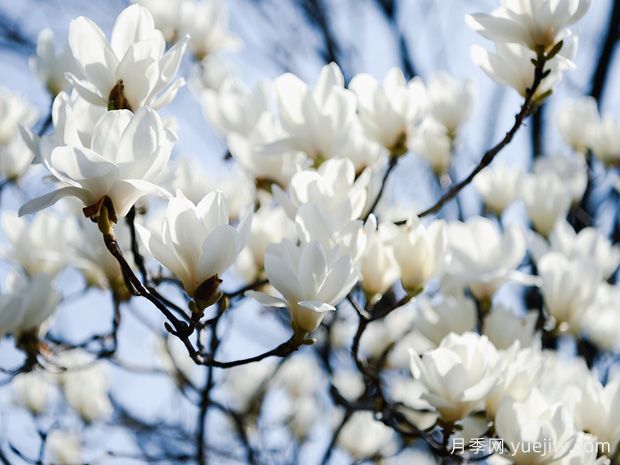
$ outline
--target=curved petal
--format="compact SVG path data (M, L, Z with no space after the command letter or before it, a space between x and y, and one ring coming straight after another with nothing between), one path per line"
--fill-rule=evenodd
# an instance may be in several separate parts
M85 204L90 202L92 200L83 189L75 187L64 187L57 190L31 200L20 207L18 214L20 217L29 214L37 212L52 205L62 198L70 196L75 196L82 200Z

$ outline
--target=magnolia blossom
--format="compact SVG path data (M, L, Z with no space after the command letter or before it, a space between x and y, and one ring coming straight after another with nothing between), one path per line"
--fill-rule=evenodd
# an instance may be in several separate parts
M608 443L611 450L601 452L606 453L612 457L620 441L620 426L617 421L617 415L620 414L620 381L616 379L611 381L605 387L593 377L589 377L584 380L580 394L580 398L576 407L577 413L577 423L581 429L595 435L601 444Z
M358 96L358 107L361 124L369 138L382 145L394 154L399 155L407 151L410 132L413 126L421 116L425 106L425 90L423 82L419 77L407 82L401 70L397 68L390 68L381 87L372 76L365 74L358 74L352 80L349 87Z
M117 217L124 217L137 200L147 194L170 195L154 183L161 175L167 164L176 136L170 129L165 128L158 114L152 110L141 107L134 116L129 110L109 111L103 115L94 128L90 148L84 147L74 128L65 128L65 144L42 151L41 155L43 163L50 173L63 187L50 193L30 201L21 207L19 215L33 213L51 205L61 198L73 195L83 202L87 210L85 214L94 217L99 216L99 206L108 198Z
M355 460L361 460L379 453L383 449L388 446L393 436L393 430L374 418L372 412L356 412L344 426L341 431L338 437L338 445L346 450L351 457Z
M509 205L513 203L518 196L521 178L521 171L500 165L495 165L482 171L473 179L473 184L480 193L487 208L496 215L500 215Z
M46 439L46 443L47 449L53 458L54 462L59 465L73 465L80 463L81 451L81 446L79 437L74 433L55 429L50 432Z
M560 330L567 329L576 335L581 330L583 317L585 312L595 296L598 286L602 279L600 271L595 262L588 258L582 258L571 261L557 252L549 252L538 263L538 268L541 279L541 289L546 309L555 318Z
M413 349L410 350L411 358L411 371L414 378L421 381L426 390L422 395L423 399L427 401L436 409L443 420L447 422L454 422L467 416L489 393L497 383L499 377L493 370L493 361L497 349L485 337L472 332L461 335L450 334L442 342L438 348L424 354L420 357Z
M183 1L180 7L180 15L179 28L181 32L190 36L189 46L191 51L198 60L202 60L206 56L219 50L238 50L242 43L239 38L228 31L229 13L223 3L217 0Z
M496 52L492 53L479 46L472 46L471 51L472 60L492 79L500 83L511 87L523 97L525 97L533 82L535 69L531 61L536 58L536 53L518 44L511 44L495 43ZM536 90L532 100L538 101L549 94L562 78L562 73L574 66L570 60L576 52L576 40L567 41L562 50L561 54L546 64L545 70L551 72L542 81Z
M449 257L447 248L447 236L444 222L440 220L434 221L427 228L417 217L408 221L406 225L399 227L391 227L388 231L390 238L390 244L393 248L395 257L400 269L400 275L403 286L410 293L415 294L421 291L431 279L437 277L443 272Z
M4 233L11 246L1 248L1 257L10 260L22 268L30 275L42 273L54 276L69 262L69 251L68 236L70 232L70 225L59 216L48 212L44 212L36 216L30 223L11 212L3 212L0 219Z
M288 395L294 399L299 399L313 395L323 382L320 368L315 358L307 356L298 356L290 359L279 369L274 379L275 383L285 389Z
M286 134L285 137L264 147L265 152L272 153L294 150L303 152L317 164L328 158L338 157L341 149L346 143L349 130L355 118L356 98L351 91L344 89L344 79L342 73L336 64L332 63L323 67L316 85L312 90L294 74L286 73L275 80L275 90L282 126Z
M22 179L25 174L30 167L33 157L32 151L28 145L24 140L22 135L18 135L5 145L0 145L0 177L7 181L16 182Z
M225 390L227 398L227 402L237 410L247 412L250 407L256 407L257 394L260 390L262 384L274 374L276 362L272 359L268 359L258 363L254 363L235 367L225 372L226 376L223 386ZM249 412L250 415L255 414L254 410Z
M161 108L173 99L177 91L184 83L183 78L175 79L186 45L186 40L179 42L165 53L165 40L161 32L155 28L153 18L148 9L135 3L124 10L117 19L109 42L99 27L88 18L80 17L70 23L68 42L77 68L77 74L69 73L67 78L83 98L94 104L112 109L125 109L136 110L141 107Z
M44 84L51 95L54 96L67 89L68 83L66 77L66 73L75 73L75 62L67 45L57 52L54 42L54 34L51 29L47 28L41 31L38 36L37 41L36 55L30 58L29 63L31 68L37 75L40 81Z
M27 373L22 373L14 377L11 383L14 394L16 403L26 408L35 415L43 413L48 407L53 395L53 386L44 371L37 370Z
M577 233L566 220L560 220L549 234L548 241L534 233L530 234L530 248L535 260L539 261L544 255L551 251L559 252L570 260L583 258L595 260L601 270L603 279L608 279L616 270L620 264L620 246L612 244L609 239L594 227L586 227Z
M449 171L451 160L452 140L446 128L441 124L431 118L426 118L418 128L416 128L411 145L412 150L428 162L435 174L439 176Z
M8 91L8 90L0 87L0 146L6 146L17 136L20 125L28 128L33 125L37 118L37 111L21 97Z
M369 297L371 301L375 300L386 292L400 277L400 271L398 263L394 255L394 251L388 240L388 234L384 226L379 226L377 231L371 233L364 253L360 262L360 269L362 277L361 285L365 292Z
M583 319L583 329L588 338L598 346L611 352L616 352L620 347L620 312L617 311L620 306L620 288L604 283L599 285L596 295L592 303L588 308Z
M591 0L559 0L555 1L547 0L502 0L500 6L490 14L480 13L466 16L466 22L472 29L493 42L500 43L521 44L535 52L541 49L548 52L559 42L565 39L569 33L568 27L575 23L584 16L590 6Z
M435 346L440 345L443 339L451 333L458 334L474 331L477 323L477 314L475 301L461 293L456 295L447 294L443 294L440 300L432 300L426 297L419 298L418 307L414 322L414 329L419 332Z
M515 280L529 283L528 279L516 270L523 259L526 249L526 242L522 229L514 225L508 225L502 233L496 223L489 219L481 217L475 217L465 222L457 222L448 224L448 241L452 259L447 271L448 279L460 283L469 287L478 299L490 298L501 285L508 281Z
M521 184L521 197L526 207L528 215L535 229L542 235L547 236L559 220L567 216L572 200L572 195L562 179L557 175L550 172L526 175Z
M22 335L37 336L39 332L44 332L46 328L46 323L55 311L60 300L60 296L53 286L52 280L47 274L39 273L29 278L13 273L8 276L7 294L0 295L0 338L8 333L13 335L17 341Z
M169 200L160 234L136 224L136 229L148 252L169 269L182 281L185 291L191 296L208 300L202 293L208 291L213 280L219 280L218 276L231 266L245 245L249 236L252 218L251 209L244 215L237 228L230 226L225 196L220 190L207 194L197 205L190 201L178 190L176 196Z
M310 333L317 329L327 312L335 310L335 306L344 298L359 279L359 273L352 265L350 253L342 253L342 249L325 250L320 243L315 241L297 246L289 240L284 239L281 243L269 245L265 253L265 270L270 283L283 297L279 297L252 291L245 294L254 298L264 305L275 307L288 307L294 329L301 332Z
M447 73L443 72L437 72L431 76L427 88L427 109L429 116L444 126L450 135L455 135L459 129L471 116L473 110L474 96L473 82L469 79L462 82L455 79Z
M578 433L575 440L574 445L568 454L557 463L564 465L610 465L610 459L603 455L598 458L598 442L596 437L590 434Z
M588 167L584 157L567 157L559 155L551 156L538 158L535 163L533 169L534 174L543 176L548 173L557 175L570 192L573 203L578 203L582 197L586 189L588 180Z
M608 113L603 116L598 124L595 124L592 130L592 140L591 147L595 156L608 166L617 166L620 162L620 123L612 114Z
M558 129L563 139L572 149L581 154L585 154L594 141L592 132L599 120L599 114L596 101L593 97L585 96L578 99L564 103L558 111L556 120Z
M518 341L521 347L529 347L533 345L536 334L536 327L538 316L537 312L533 311L528 312L524 317L517 316L511 309L500 304L493 307L490 313L485 316L483 323L483 332L498 349L507 349L512 346L515 341Z
M509 397L504 398L499 407L495 419L495 429L498 435L504 439L504 443L507 448L506 457L518 465L542 465L550 463L563 457L573 446L576 438L572 419L567 410L560 404L551 404L546 401L538 390L534 389L530 395L523 401L517 401ZM548 445L543 450L542 444Z
M156 27L162 32L167 42L171 42L178 35L179 11L183 2L188 0L134 0L134 2L139 4L148 9L152 16Z

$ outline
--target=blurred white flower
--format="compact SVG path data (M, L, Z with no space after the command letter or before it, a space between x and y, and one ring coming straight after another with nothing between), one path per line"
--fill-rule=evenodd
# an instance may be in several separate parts
M535 69L531 59L536 59L536 53L518 44L511 44L495 43L496 53L491 52L477 45L472 46L471 51L472 60L492 79L501 84L511 87L523 97L525 97L534 80ZM559 55L545 65L545 70L551 72L542 81L537 88L533 98L535 102L548 95L561 80L563 72L571 68L572 62L569 61L576 52L576 39L565 42L561 53L567 57Z
M365 251L360 261L360 269L362 277L361 284L364 291L371 302L375 301L389 289L400 277L400 271L398 263L395 258L393 249L388 240L388 235L385 227L380 225L377 230L370 233Z
M61 465L76 465L80 463L81 453L82 453L80 440L78 436L72 432L55 429L50 432L47 437L46 444L47 450L53 458L54 463Z
M498 382L498 374L494 372L493 361L496 357L496 349L485 336L481 336L475 333L466 333L462 335L450 334L444 339L438 348L424 354L420 357L413 349L410 350L411 358L411 370L414 378L421 381L427 391L422 394L423 399L429 402L439 413L442 419L447 422L454 422L467 416L489 393Z
M620 122L611 114L607 112L601 119L592 129L592 138L591 147L594 155L602 161L605 165L612 166L618 166L620 163Z
M586 310L592 301L602 280L602 276L599 268L591 258L579 258L572 261L557 252L550 252L541 258L538 264L538 269L541 280L541 289L546 309L555 320L560 330L568 330L577 335L581 331Z
M504 455L518 465L544 465L555 461L563 457L573 447L576 437L572 418L567 410L560 404L551 404L546 401L538 390L534 389L526 400L517 401L509 397L504 398L499 407L495 419L495 429L498 435L504 439L504 444L508 449ZM542 443L547 446L543 450Z
M0 87L0 146L8 145L18 134L20 125L29 128L36 122L37 116L36 110L20 96L12 93L7 89Z
M323 382L322 377L321 370L314 357L301 355L289 358L280 368L274 378L275 383L285 389L287 393L293 400L297 400L314 395Z
M46 373L41 370L34 370L34 371L19 374L13 378L11 384L14 394L15 402L27 409L34 415L38 415L44 412L48 407L53 395L54 391L53 385L48 378Z
M111 201L114 212L118 218L123 217L140 198L147 194L170 195L164 190L155 184L166 167L176 136L171 130L165 128L158 114L153 110L142 108L134 114L127 110L107 111L96 124L92 137L91 148L84 147L74 133L63 145L41 153L43 163L52 175L63 187L28 202L20 208L19 216L41 210L51 205L61 198L71 196L79 198L85 205L87 216L97 217L102 202L108 197Z
M599 285L596 295L593 301L586 311L583 320L583 330L589 340L601 348L616 353L620 348L620 288L604 283Z
M342 73L336 64L332 63L323 67L314 89L309 89L307 85L295 75L287 73L277 78L275 82L275 90L282 127L287 135L283 138L265 145L263 149L266 153L279 153L287 151L302 151L318 165L326 159L338 157L342 148L347 142L349 130L355 118L356 98L352 92L344 88L344 79Z
M555 226L549 235L548 241L532 232L530 236L530 248L534 259L538 261L547 253L551 251L558 252L570 260L582 258L595 260L603 273L603 279L608 279L616 270L620 262L620 246L612 244L609 239L594 227L586 227L577 233L567 221L562 218Z
M417 301L418 309L415 316L414 325L415 329L436 346L440 345L443 339L451 333L458 334L462 334L475 330L477 322L477 312L475 302L462 293L459 295L442 294L440 300L433 301L427 297L422 297Z
M359 116L361 124L369 138L385 147L394 155L401 155L407 151L411 129L425 111L425 89L421 78L415 78L408 82L399 68L391 68L386 75L382 87L370 74L358 74L351 81L349 88L357 95Z
M84 421L90 423L103 420L109 417L113 411L113 407L108 395L108 382L103 364L92 359L90 355L80 349L60 353L54 362L65 369L57 377L67 402Z
M474 217L465 222L456 222L448 224L448 243L452 258L447 270L448 281L459 283L470 288L476 297L480 299L491 298L497 289L507 281L519 281L528 284L531 280L516 270L523 259L526 251L526 243L522 228L511 224L502 232L494 221L483 217Z
M428 162L436 175L441 175L449 171L451 160L452 140L445 127L431 118L426 118L419 127L417 127L413 135L413 139L411 143L411 147L414 152Z
M180 17L179 13L182 3L187 0L133 0L134 2L139 4L148 9L152 16L154 21L155 27L162 32L167 42L171 42L177 37Z
M208 288L213 284L212 280L218 280L220 275L233 264L238 255L245 245L249 236L252 219L252 211L248 211L241 220L237 228L230 226L225 196L221 191L209 192L196 206L178 190L176 196L170 199L167 206L161 233L155 233L140 225L136 225L136 230L149 253L176 275L182 282L186 292L191 296L207 301L209 296L201 296L201 291L209 291L200 287L204 285Z
M437 72L430 76L427 87L427 107L428 115L445 127L449 134L455 137L459 129L471 116L473 110L474 98L474 89L472 80L459 81L447 73L443 72Z
M369 167L373 168L373 174L378 170L374 169L385 159L388 154L387 149L381 145L366 136L359 122L354 122L348 134L348 138L345 144L340 151L340 157L351 160L354 165L356 174L361 174L365 169Z
M24 140L22 135L18 135L5 145L0 145L0 177L7 181L18 182L25 174L30 167L33 160L34 155L31 149Z
M589 434L582 433L578 433L574 445L568 454L557 463L560 465L610 465L610 459L604 455L598 457L598 442L596 437Z
M47 274L39 273L27 278L12 272L7 278L7 294L0 295L0 338L8 333L12 334L18 341L24 333L28 336L36 336L46 330L48 321L56 309L61 297L54 287L51 279Z
M587 150L593 145L593 131L600 119L596 101L591 96L585 96L574 100L568 101L562 104L557 113L557 127L564 141L575 151L580 154L586 154Z
M399 266L402 285L410 294L416 294L423 290L430 280L441 275L444 271L449 259L446 229L443 220L435 220L426 227L416 216L402 226L392 226L388 229L387 223L389 243L393 248L395 258Z
M480 13L466 16L466 22L472 29L491 41L498 43L520 44L535 52L541 49L546 52L550 51L570 34L568 27L580 20L588 10L591 0L502 0L501 5L490 14Z
M238 411L246 411L253 403L257 403L257 396L262 385L273 376L276 363L274 359L267 359L257 363L248 364L239 366L226 370L226 377L222 385L228 401Z
M507 349L513 345L515 341L518 341L521 347L528 347L532 346L537 335L536 330L536 325L538 317L537 312L533 311L529 312L523 317L518 316L509 308L501 304L494 305L490 313L485 316L483 323L483 332L498 349Z
M46 87L49 93L54 96L67 89L69 84L66 78L66 73L76 73L76 66L73 57L66 43L64 44L63 48L57 51L54 42L54 34L51 29L45 28L39 34L37 40L36 55L32 56L29 61L30 67L40 80Z
M61 269L65 267L70 260L69 238L71 231L71 224L58 215L46 212L37 215L30 221L17 217L14 212L3 211L0 217L3 231L10 244L0 247L0 256L11 261L22 268L30 275L38 273L43 273L53 276L57 275Z
M297 246L292 242L285 239L281 243L269 245L265 254L265 270L270 283L283 297L279 297L252 291L245 294L254 298L263 305L275 307L289 307L293 328L297 331L309 333L317 329L327 312L335 310L335 306L345 297L358 280L360 274L352 265L351 256L347 253L343 254L341 248L326 250L316 241Z
M620 381L612 380L604 387L595 377L587 377L581 385L581 395L576 407L576 421L580 429L595 436L601 445L607 444L610 450L601 451L612 458L620 440L620 425L618 425L617 418L620 413Z
M540 157L534 162L533 173L544 177L547 174L554 174L560 178L565 186L571 194L572 202L577 203L581 200L586 188L588 180L588 167L584 158L579 156L569 157L559 155Z
M190 0L181 2L179 29L182 34L190 35L189 49L199 61L211 54L220 50L236 51L242 46L241 40L229 31L229 12L225 3L219 0Z
M341 447L355 460L366 459L378 453L383 449L388 446L393 436L393 430L374 418L373 413L364 411L354 413L348 422L345 424L340 433L337 444Z
M549 172L536 174L529 174L525 176L521 183L521 197L525 205L529 218L537 232L545 236L549 234L557 222L561 219L567 216L572 200L572 195L570 190L559 176Z
M494 214L499 215L511 204L515 201L519 193L519 188L522 174L520 170L508 168L507 166L495 165L485 169L476 176L472 182L481 195L486 207Z
M161 108L170 102L184 83L182 78L175 79L188 39L179 42L165 53L165 40L161 32L155 28L153 18L148 9L135 3L122 11L116 21L109 42L99 27L91 20L82 16L72 21L69 28L68 42L78 70L77 74L68 73L67 78L83 98L96 105L106 107L111 110L128 109L135 111L142 107Z

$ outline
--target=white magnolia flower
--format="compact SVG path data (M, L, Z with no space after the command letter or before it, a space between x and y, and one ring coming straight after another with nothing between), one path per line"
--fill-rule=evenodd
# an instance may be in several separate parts
M485 316L483 324L483 332L498 349L507 349L513 345L515 341L518 341L521 347L528 347L532 346L537 335L536 327L538 316L537 312L533 311L529 312L523 317L518 316L509 308L501 304L492 307L491 312Z
M176 137L171 130L165 128L158 114L151 109L141 108L134 115L128 110L108 111L97 123L93 131L91 147L84 147L76 132L65 131L65 144L41 153L42 161L52 176L64 187L30 201L21 207L19 215L36 212L51 205L61 198L71 196L79 198L88 210L85 215L98 217L100 204L108 197L118 218L123 217L135 203L146 194L170 195L154 183L161 177L167 163Z
M0 145L0 177L5 180L12 182L17 182L22 179L30 167L33 160L34 155L31 149L20 134L14 138L6 145Z
M612 114L608 113L603 116L598 124L595 124L592 130L592 138L591 147L594 154L599 159L605 164L609 166L618 166L620 163L620 123Z
M51 454L55 463L59 465L78 465L81 461L81 445L79 437L74 433L55 429L48 434L46 442L47 451Z
M548 173L532 174L526 175L522 181L521 186L521 197L526 207L529 218L536 230L542 235L547 236L552 230L557 222L561 219L567 216L572 200L572 195L570 190L559 176L553 173L547 172Z
M620 313L618 310L620 307L620 288L604 283L599 286L594 300L587 310L583 320L583 329L588 338L599 347L614 353L620 348Z
M584 194L588 180L588 167L584 157L567 157L559 155L538 158L534 164L533 171L534 174L543 176L548 173L557 175L570 192L573 203L578 203Z
M496 357L496 349L485 336L481 336L475 333L466 333L462 335L450 334L444 339L438 348L424 354L420 357L413 349L410 350L411 358L411 370L414 378L421 381L427 391L421 397L430 403L439 413L442 419L447 422L454 422L467 416L489 393L497 383L499 375L493 371L494 365L493 361Z
M232 133L247 137L252 133L262 115L269 110L270 102L270 87L268 82L259 82L250 90L246 88L236 79L228 79L217 90L206 88L201 92L201 104L206 117L222 136L226 137Z
M71 52L66 44L63 48L57 51L54 42L54 34L51 29L45 28L38 35L37 42L36 55L30 58L29 63L32 70L46 87L49 93L54 96L67 89L69 83L66 78L66 73L75 73L76 69L75 63Z
M342 249L326 250L316 241L297 246L289 240L285 240L280 243L270 245L265 254L265 270L270 283L283 297L277 297L253 291L246 293L266 306L279 307L288 307L294 329L303 332L310 333L317 329L327 312L335 310L335 306L346 296L358 280L359 276L358 271L353 267L350 254L342 254Z
M106 419L112 414L113 408L108 395L109 385L104 365L92 359L90 355L79 349L60 353L53 362L65 369L58 374L58 381L68 403L83 420L89 423Z
M293 434L298 440L302 441L306 439L314 426L321 417L321 413L317 406L317 399L313 396L305 396L290 402L290 406L286 405L284 411L288 413L286 420L286 426L288 426Z
M431 75L427 88L427 107L428 115L441 124L446 128L449 134L455 136L460 128L471 116L473 110L474 94L473 82L470 80L461 81L457 80L445 72L438 72Z
M180 19L179 28L182 33L190 36L189 48L196 58L200 60L209 55L220 50L228 50L233 51L239 49L242 44L241 39L229 32L229 13L224 2L217 0L191 0L182 2L180 9Z
M273 380L275 384L284 388L289 396L294 400L300 399L314 395L323 383L321 369L314 357L301 355L296 357L292 357L287 360L278 371Z
M395 155L400 155L407 151L410 133L413 126L419 119L425 108L425 89L421 78L415 78L408 82L399 68L391 68L386 75L382 86L371 76L367 74L358 74L352 80L349 87L358 96L358 107L360 122L368 137L386 148Z
M180 18L180 14L179 14L182 3L187 0L133 0L134 2L143 6L148 9L152 16L156 27L162 32L167 42L171 42L178 36L178 27Z
M508 398L518 402L523 401L529 397L532 391L536 386L542 373L544 360L536 349L522 349L518 343L512 345L507 350L498 352L495 369L499 376L499 381L487 397L485 401L486 413L488 418L493 419L497 412L499 407L504 399Z
M374 170L389 153L386 148L367 137L359 122L354 122L349 132L348 139L345 144L341 149L339 157L351 160L355 167L355 171L359 176L367 167L373 167L373 174L378 170Z
M496 53L491 52L479 46L472 46L471 51L472 60L492 79L504 85L511 87L523 97L525 97L534 80L535 67L532 63L532 59L536 59L536 53L518 44L510 44L496 43ZM552 91L562 78L562 73L573 66L571 60L576 51L576 39L565 42L561 53L545 65L545 70L551 71L542 81L536 90L532 100L538 101Z
M479 13L466 16L466 21L469 26L484 37L494 42L524 45L533 51L541 50L550 51L559 42L565 39L569 33L568 27L575 23L584 16L590 6L591 0L502 0L500 6L490 14Z
M492 167L486 168L475 177L473 181L474 185L481 195L486 207L492 212L499 215L511 204L515 201L519 193L520 182L522 174L519 170L500 165L495 165Z
M431 118L426 118L419 127L415 130L411 144L412 150L428 162L436 175L441 175L449 171L451 160L452 140L446 128L442 125Z
M231 368L225 371L225 380L223 385L227 400L237 411L247 411L250 406L258 404L257 399L257 393L259 393L262 385L273 376L277 363L274 359L267 359L257 363L247 364Z
M508 281L521 281L525 283L529 282L526 277L516 270L522 261L526 251L526 242L522 229L514 225L508 225L502 233L495 221L482 217L474 217L465 222L456 222L448 224L448 242L452 258L447 271L448 279L469 287L478 299L490 298L501 285Z
M600 444L609 446L609 450L602 452L612 457L620 441L620 426L617 421L617 416L620 412L620 381L614 379L605 386L592 376L585 379L581 387L580 398L576 407L576 418L579 428L596 436Z
M54 276L70 261L68 238L70 231L70 224L59 216L48 212L44 212L37 216L30 222L18 217L12 212L4 212L0 216L3 231L10 245L2 248L0 253L3 258L10 260L21 267L30 275L42 273Z
M545 465L564 457L573 446L576 438L572 418L567 410L560 404L549 404L536 388L527 399L520 401L507 397L500 403L495 419L495 429L498 435L504 439L504 444L508 449L504 455L518 465Z
M415 317L414 324L414 328L430 341L435 346L440 345L443 339L451 333L458 334L475 331L477 322L477 312L475 302L461 293L456 295L442 294L441 300L433 301L427 297L421 297L418 301L418 308Z
M584 315L592 301L602 280L600 269L592 259L582 258L571 260L556 252L550 252L538 261L538 268L541 279L541 289L546 309L556 321L560 330L568 330L577 335L582 328Z
M94 104L112 109L129 109L135 111L144 106L158 109L170 102L184 83L183 78L175 79L186 45L186 40L177 43L169 51L165 53L165 40L161 32L155 28L153 18L148 9L135 3L122 11L118 17L113 29L110 42L96 24L88 18L80 17L71 22L68 39L70 48L78 70L77 74L68 74L68 79L83 98Z
M596 437L590 434L578 433L574 445L568 454L557 463L560 465L610 465L610 459L604 455L598 457L598 442Z
M559 109L557 115L557 126L560 133L565 142L575 151L580 154L585 154L592 145L594 141L592 132L600 118L596 102L593 97L585 96L578 99L564 103Z
M420 292L430 280L441 275L444 271L449 259L446 229L443 220L434 221L427 227L415 216L404 225L399 227L393 226L387 231L390 237L389 242L393 248L395 258L399 266L401 281L405 290L413 294Z
M377 231L369 233L368 243L360 261L360 269L362 277L361 284L366 294L371 301L375 301L389 289L400 277L400 271L398 263L395 258L393 249L388 240L388 234L385 227L380 225Z
M229 225L229 218L224 194L220 191L210 192L196 205L178 191L175 197L171 198L168 203L161 233L153 232L137 224L136 230L149 253L170 270L181 280L186 292L191 296L200 297L201 285L210 284L232 265L247 241L250 231L252 216L251 209L244 215L237 228Z
M325 159L338 157L342 148L347 142L349 129L355 120L356 97L352 92L344 88L344 77L336 64L332 63L323 67L314 89L309 89L307 85L295 75L287 73L277 78L275 82L275 90L282 127L286 134L284 138L266 145L263 150L268 153L278 153L291 150L303 152L318 165Z
M559 252L570 260L583 258L595 260L603 273L603 279L608 279L616 270L620 264L620 247L612 244L609 239L594 227L586 227L577 233L566 220L560 220L549 234L548 241L534 233L530 234L530 248L534 258L537 262L547 253L551 251Z
M38 333L46 330L47 322L55 311L60 300L60 296L53 286L52 280L48 275L40 273L27 278L12 272L8 277L7 294L0 296L0 338L8 333L12 334L17 341L23 334L37 336Z
M14 377L11 383L16 403L29 410L32 414L37 415L43 413L49 405L54 392L52 384L43 370L36 370L28 373L22 373Z
M344 449L355 460L366 459L380 452L389 445L393 436L393 430L374 418L373 412L355 412L342 429L338 437L338 445Z
M19 125L29 128L36 122L37 116L36 110L21 97L12 93L6 89L0 87L0 146L8 145L17 135L19 130Z
M274 183L283 188L287 187L293 175L308 165L308 160L302 152L290 151L271 153L267 153L262 149L265 146L286 136L274 116L269 113L263 113L258 120L254 128L249 135L245 136L237 133L229 133L227 140L228 147L231 154L243 169L255 179L257 186L269 191Z

